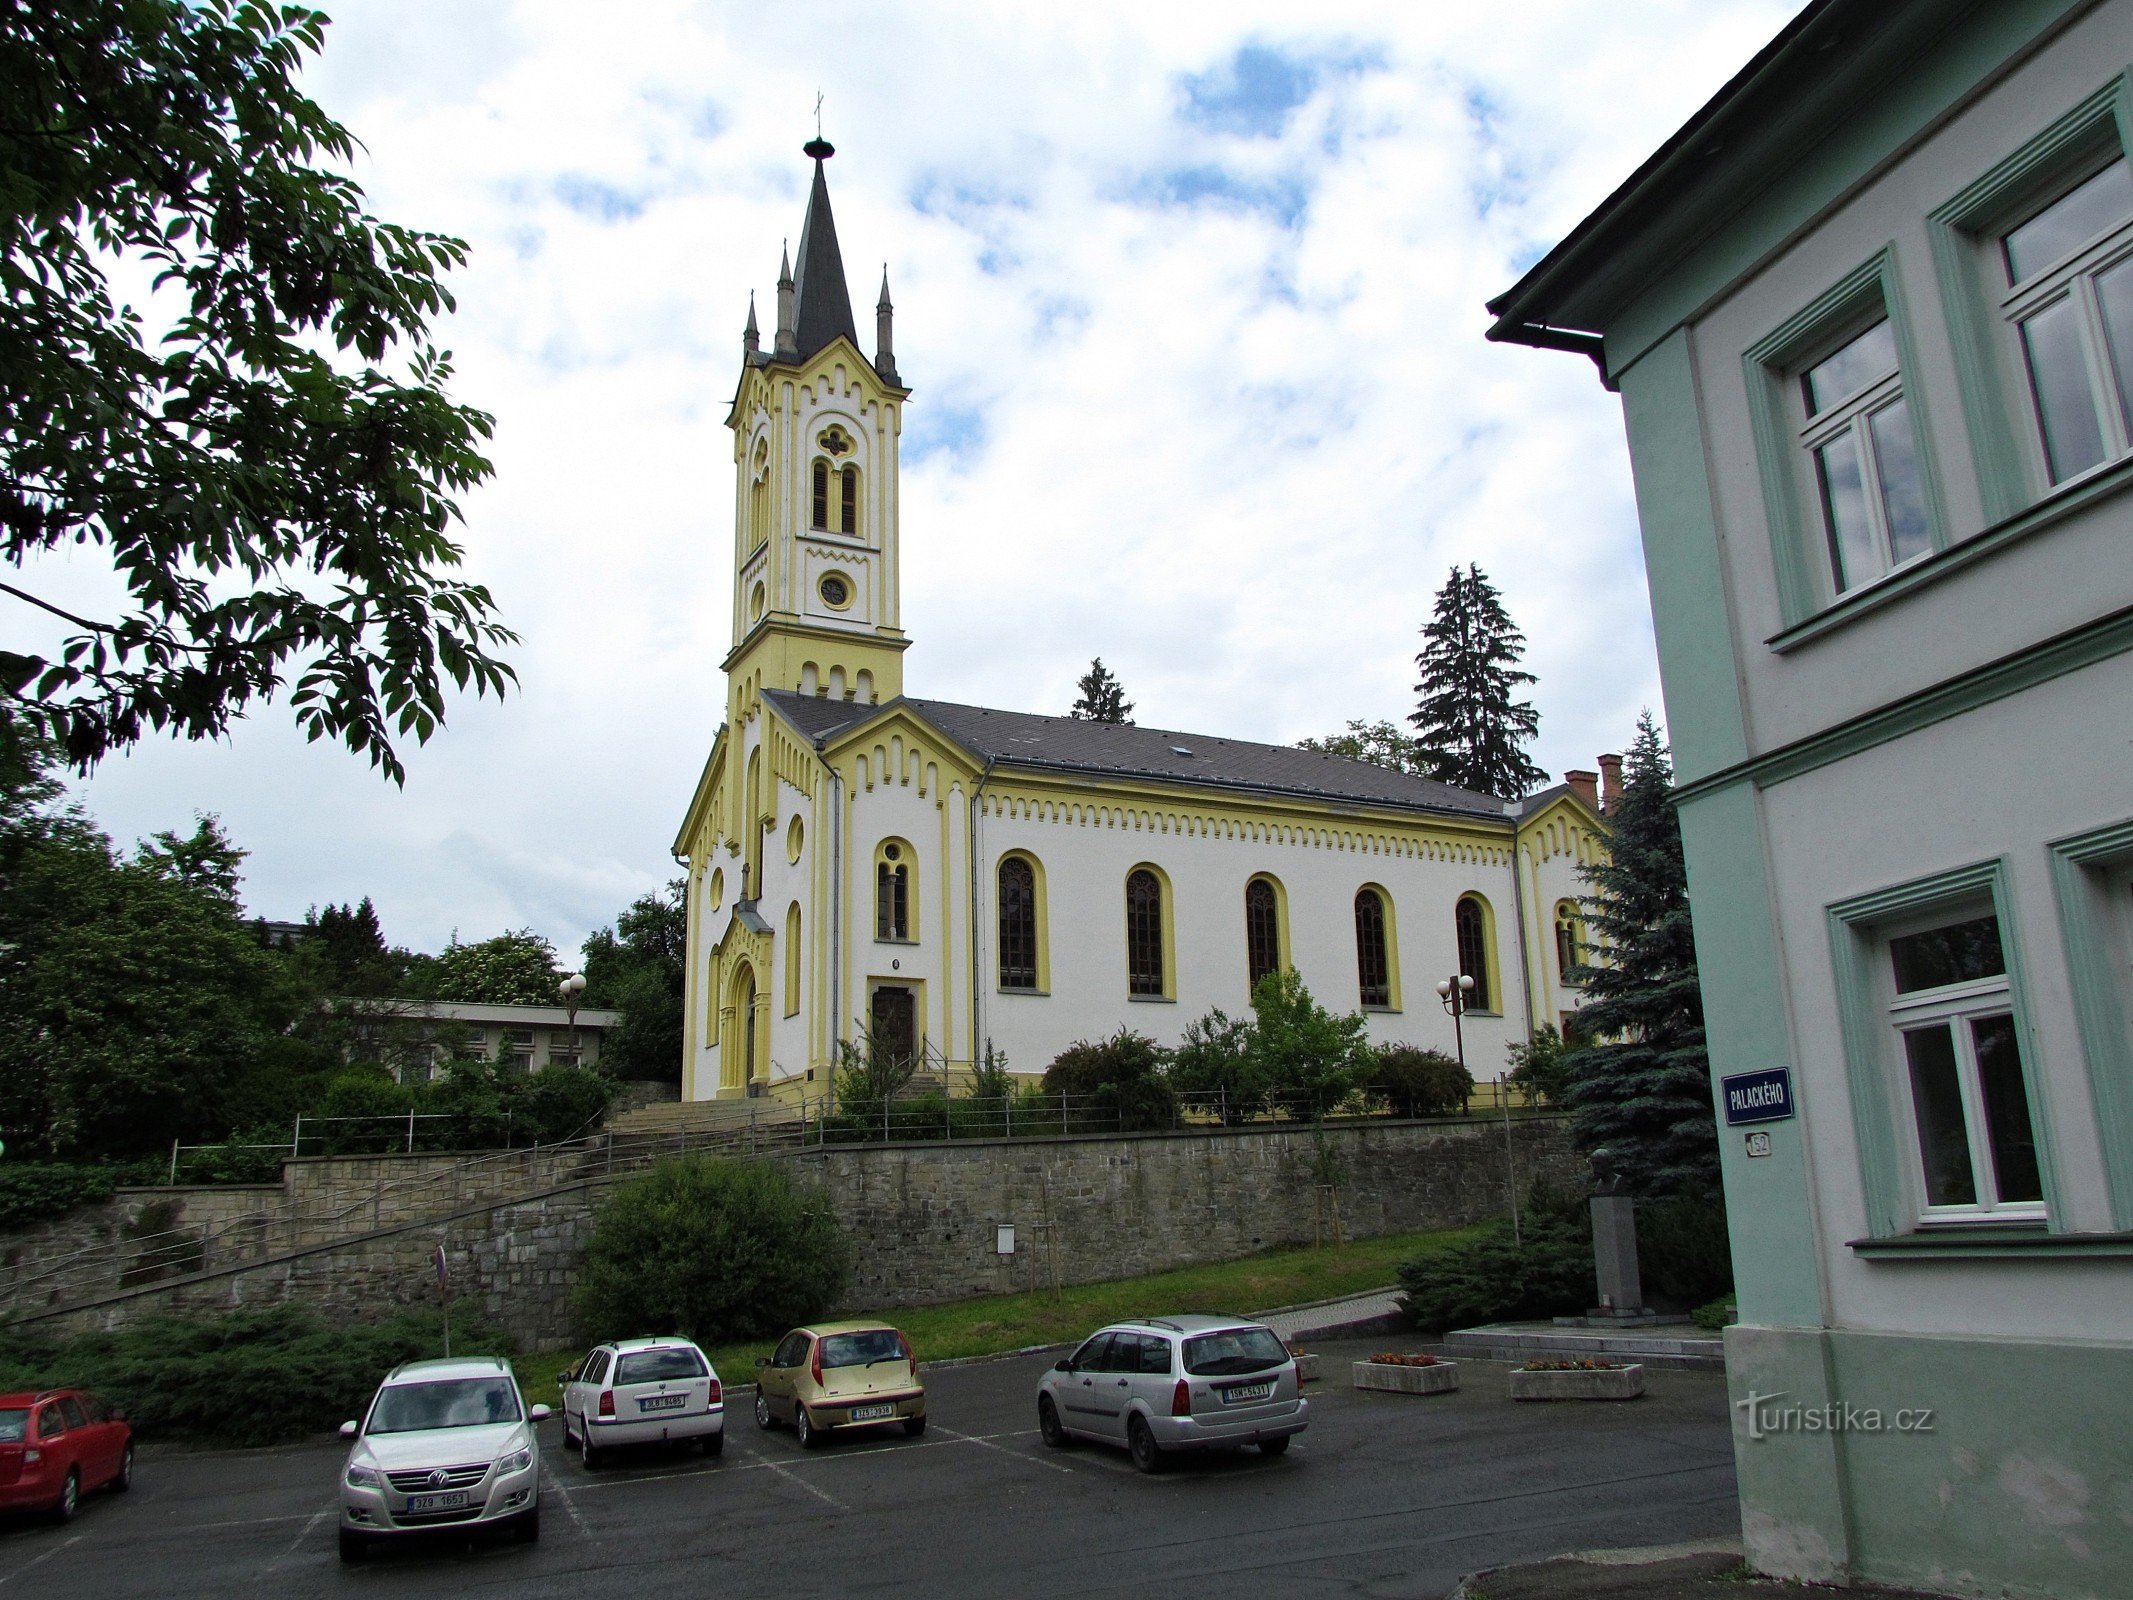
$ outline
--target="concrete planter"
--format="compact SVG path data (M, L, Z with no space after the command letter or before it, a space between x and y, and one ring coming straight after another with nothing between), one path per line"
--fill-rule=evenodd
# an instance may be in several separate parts
M1422 1395L1451 1392L1458 1388L1458 1365L1453 1362L1440 1362L1426 1367L1359 1361L1352 1363L1352 1385L1358 1389Z
M1645 1369L1641 1364L1633 1363L1613 1369L1530 1370L1516 1367L1510 1373L1510 1397L1514 1400L1621 1400L1639 1397L1645 1393Z
M1320 1357L1314 1353L1301 1353L1294 1356L1299 1383L1313 1382L1319 1378Z

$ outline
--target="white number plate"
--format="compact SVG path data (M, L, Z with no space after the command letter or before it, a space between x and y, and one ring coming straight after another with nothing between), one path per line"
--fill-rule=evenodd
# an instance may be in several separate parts
M469 1503L469 1495L465 1492L451 1492L414 1495L409 1498L407 1512L417 1514L463 1508Z
M1262 1400L1269 1398L1273 1391L1273 1385L1271 1381L1244 1385L1233 1386L1224 1391L1224 1403L1238 1403Z
M858 1422L887 1419L894 1415L894 1404L882 1403L856 1406L850 1410L850 1421Z
M640 1411L654 1411L678 1409L684 1406L688 1397L684 1394L666 1395L640 1398L638 1404Z

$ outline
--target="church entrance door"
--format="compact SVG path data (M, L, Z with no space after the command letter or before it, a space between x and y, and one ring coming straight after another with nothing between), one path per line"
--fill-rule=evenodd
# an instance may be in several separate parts
M901 1062L915 1061L918 1049L915 996L911 987L884 985L875 988L871 994L869 1031L874 1044L887 1058Z

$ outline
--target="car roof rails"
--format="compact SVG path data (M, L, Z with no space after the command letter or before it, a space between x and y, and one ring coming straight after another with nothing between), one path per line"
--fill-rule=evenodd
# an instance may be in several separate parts
M1181 1324L1165 1318L1145 1318L1139 1320L1141 1325L1161 1328L1176 1332L1183 1332Z

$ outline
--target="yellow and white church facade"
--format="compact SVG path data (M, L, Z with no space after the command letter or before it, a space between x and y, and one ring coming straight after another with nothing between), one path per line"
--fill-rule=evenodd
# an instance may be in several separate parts
M735 454L733 630L725 716L673 847L686 870L687 964L683 1098L820 1098L830 1090L840 1041L875 1040L954 1072L994 1047L1018 1073L1038 1074L1069 1044L1130 1028L1169 1046L1212 1007L1245 1015L1251 986L1266 970L1292 966L1330 1009L1363 1011L1373 1041L1452 1050L1454 1029L1436 985L1462 972L1476 980L1463 1025L1466 1060L1482 1079L1501 1071L1507 1047L1576 1008L1578 868L1601 848L1592 773L1516 803L1305 749L918 699L905 694L899 604L898 446L907 391L895 367L886 279L871 359L860 349L832 219L819 139L797 270L781 268L775 338L765 351L751 307L740 381L728 418Z

